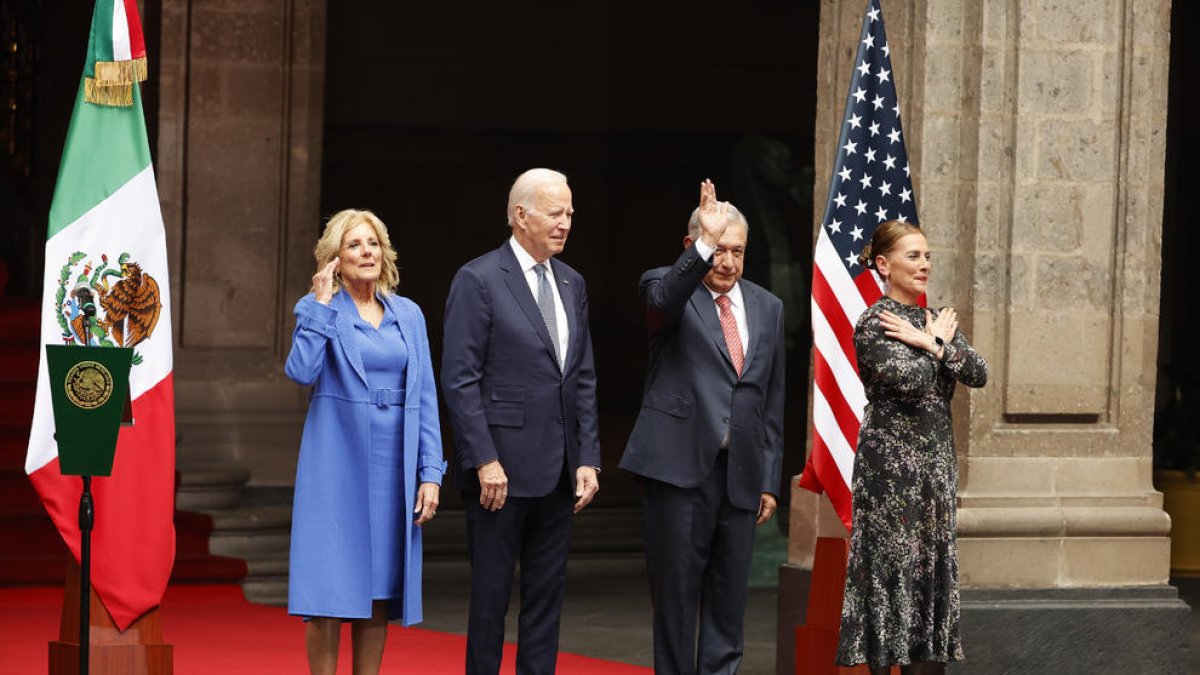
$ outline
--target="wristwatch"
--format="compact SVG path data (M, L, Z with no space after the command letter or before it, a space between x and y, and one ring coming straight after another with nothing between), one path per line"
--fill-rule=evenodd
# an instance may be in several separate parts
M938 336L934 336L935 349L933 353L934 358L939 361L944 358L946 354L944 350L945 346L945 342L942 338ZM942 356L940 357L937 355L940 350Z

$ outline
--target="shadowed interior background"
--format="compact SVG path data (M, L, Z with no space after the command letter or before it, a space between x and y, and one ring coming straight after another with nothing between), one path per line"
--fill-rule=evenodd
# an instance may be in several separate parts
M809 337L807 284L810 268L817 3L759 0L743 3L640 3L625 1L558 6L488 5L465 7L344 0L325 5L325 72L319 196L321 219L349 206L373 209L388 223L402 270L401 292L415 299L426 313L437 359L443 308L451 277L461 264L504 241L506 192L518 172L534 166L556 167L570 176L577 216L563 260L583 272L588 284L597 363L605 466L614 470L640 402L646 340L635 286L643 270L674 261L702 178L713 178L721 198L736 202L752 223L745 275L786 298L790 340L786 477L801 470L804 452ZM247 173L227 195L192 189L163 204L176 266L171 270L177 338L186 349L177 354L177 380L237 376L230 368L270 379L272 366L240 352L249 334L236 328L223 351L218 333L197 333L193 317L240 309L263 294L252 288L232 289L223 309L208 310L213 297L204 270L239 265L278 267L284 241L258 249L272 223L238 222L236 214L268 213L274 207L236 205L277 180L254 169L279 132L266 125L262 141L253 138L259 116L221 140L235 109L260 110L277 92L270 64L275 46L258 39L277 31L269 1L235 9L150 0L143 4L151 77L143 86L148 129L162 191L181 183L223 184L212 172ZM7 294L39 298L45 223L90 21L90 8L59 0L3 2L4 31L27 47L3 54L14 77L0 84L16 110L3 121L8 153L0 193L5 225L0 244L11 278ZM159 153L159 98L164 78L188 72L183 109L172 102L170 124L183 120L185 146L168 148L185 163L165 163ZM632 478L607 471L600 505L636 505L639 501ZM225 11L244 12L240 29L211 34L206 27ZM306 233L288 231L286 247L311 246L324 222L315 219ZM162 45L164 25L191 25L186 45ZM228 241L227 258L212 259L212 236ZM274 369L281 367L288 339L278 332ZM215 52L246 64L232 69L212 59ZM280 319L290 319L291 298L283 298ZM229 157L217 166L188 157ZM201 149L215 141L242 146ZM170 54L186 56L181 68Z
M644 269L674 262L703 177L715 180L719 194L747 212L752 227L745 276L785 294L788 285L791 337L787 477L802 468L809 337L807 325L815 61L816 3L771 1L732 3L707 9L694 5L621 2L537 8L496 5L476 8L353 1L329 4L324 152L321 210L325 217L348 205L374 209L389 226L402 265L402 290L426 311L435 352L440 344L443 301L457 266L499 245L507 235L505 208L510 182L524 169L543 165L564 171L570 179L577 216L563 259L587 278L597 365L605 467L614 469L639 405L646 346L636 284ZM638 503L631 479L612 470L604 475L603 503Z

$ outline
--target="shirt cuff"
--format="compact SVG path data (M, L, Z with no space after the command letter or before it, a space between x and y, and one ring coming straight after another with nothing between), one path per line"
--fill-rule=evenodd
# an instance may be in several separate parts
M700 257L707 262L712 258L715 248L710 247L698 238L694 243Z

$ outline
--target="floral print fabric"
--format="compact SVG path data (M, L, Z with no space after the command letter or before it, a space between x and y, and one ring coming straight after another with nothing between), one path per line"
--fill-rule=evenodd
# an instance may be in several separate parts
M931 661L947 662L963 659L959 628L959 595L956 550L956 514L957 468L949 406L957 382L976 388L987 383L987 362L971 347L960 330L946 347L943 360L885 335L879 319L881 311L891 311L921 329L925 324L925 308L905 305L885 295L859 318L854 336L859 372L868 401L860 429L852 483L852 530L837 659L838 664L847 666L866 663L873 667Z

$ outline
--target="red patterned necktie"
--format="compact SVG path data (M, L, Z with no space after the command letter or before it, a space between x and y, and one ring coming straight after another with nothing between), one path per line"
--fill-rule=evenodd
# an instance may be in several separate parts
M737 322L731 310L731 299L723 293L715 299L719 309L719 319L726 343L735 369L740 378L744 364L744 354L742 342L738 331Z

